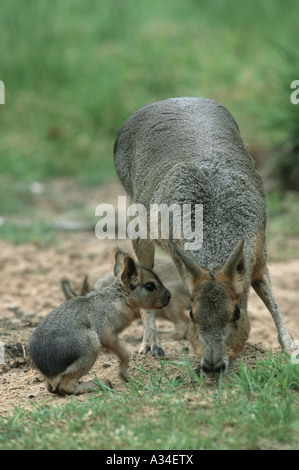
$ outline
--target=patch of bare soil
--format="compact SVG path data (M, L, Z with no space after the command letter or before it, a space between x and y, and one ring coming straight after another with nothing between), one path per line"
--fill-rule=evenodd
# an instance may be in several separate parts
M15 404L30 408L33 404L67 402L68 397L60 397L48 393L44 379L33 367L29 357L27 347L30 334L44 316L63 302L64 297L60 287L61 276L68 276L76 290L81 286L84 275L88 273L91 284L112 269L114 240L99 241L92 232L62 232L54 246L45 248L33 243L16 246L0 239L0 340L4 346L4 364L0 365L0 413L9 413ZM274 292L287 326L295 339L299 339L298 311L299 297L299 259L282 263L274 263L269 266ZM278 349L277 334L274 324L269 312L252 290L249 301L249 314L251 323L250 344L246 345L240 357L249 366L254 367L258 356L267 354L270 348ZM120 335L132 355L129 371L132 376L139 374L137 367L143 366L145 370L152 371L161 368L160 362L149 354L145 357L137 353L141 342L143 329L141 321L137 320ZM172 338L173 324L158 318L157 323L167 360L179 362L185 346L191 364L196 365L198 360L195 356L188 341L177 341ZM118 359L112 354L104 350L89 375L84 380L94 377L110 379L115 390L124 390L124 385L118 376ZM102 201L111 202L106 197L110 196L114 203L119 190L112 185L113 191L105 189L99 200L94 198L94 207ZM167 371L170 376L180 374L181 370L173 365L167 365ZM131 251L131 244L128 240L117 243L124 248ZM77 400L85 400L87 395L81 395Z

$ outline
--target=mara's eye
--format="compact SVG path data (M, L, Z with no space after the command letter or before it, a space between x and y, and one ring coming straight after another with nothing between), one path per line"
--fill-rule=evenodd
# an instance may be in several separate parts
M157 288L155 284L152 282L150 282L144 285L144 286L146 290L152 292L150 291L154 291Z
M240 307L237 303L235 306L233 317L233 321L234 323L238 320L239 320L241 312Z
M195 322L194 319L193 313L191 309L189 312L190 318L193 323Z

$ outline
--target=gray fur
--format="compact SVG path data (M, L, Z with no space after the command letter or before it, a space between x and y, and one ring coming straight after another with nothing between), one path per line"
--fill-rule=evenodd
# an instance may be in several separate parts
M203 204L204 210L204 244L200 252L189 252L203 268L223 264L236 244L247 234L249 240L259 227L265 230L266 218L263 184L239 132L238 127L230 113L221 105L212 100L197 98L171 99L146 106L132 115L119 130L115 146L115 166L119 177L132 202L143 203L148 209L150 203L181 204L187 203Z
M279 341L284 349L292 348L293 340L283 322L268 281L265 238L266 218L265 195L262 180L255 168L254 163L242 138L235 120L225 107L213 100L200 98L173 98L148 105L135 112L121 127L116 138L114 155L115 165L120 180L132 203L142 203L150 211L150 204L203 204L203 244L200 250L185 253L206 273L211 282L210 290L219 292L218 282L221 276L214 280L225 264L230 265L230 273L225 282L230 283L231 295L221 288L225 306L212 300L208 303L199 295L201 291L199 277L194 275L182 260L185 240L179 245L180 255L171 239L154 241L171 256L176 266L191 300L196 299L197 309L208 308L195 315L195 325L201 329L196 336L203 352L203 360L212 363L212 372L217 361L233 355L229 353L224 354L224 349L229 350L229 342L232 337L225 328L221 330L217 317L223 316L227 325L236 301L242 306L243 338L239 345L244 344L249 331L247 312L248 292L251 284L270 310L278 330ZM133 245L140 264L153 268L155 247L152 240L133 240ZM231 255L242 239L238 262L244 265L240 272ZM154 313L149 311L145 316L145 332L153 321ZM204 325L210 325L209 334L203 338ZM211 348L217 349L217 360L212 360ZM159 342L157 335L151 335L152 344ZM140 351L146 349L144 340ZM220 341L213 341L220 336Z
M120 359L120 376L126 380L129 355L119 342L117 336L138 314L140 307L147 308L162 308L167 305L171 295L154 273L135 264L134 259L117 250L115 264L118 275L110 286L90 293L85 296L78 296L67 301L44 318L40 324L33 332L30 338L30 355L36 366L48 381L48 387L50 391L63 394L84 393L95 388L91 382L79 383L79 379L91 369L102 347L109 349L115 353ZM148 291L146 287L150 282L155 284L154 291Z

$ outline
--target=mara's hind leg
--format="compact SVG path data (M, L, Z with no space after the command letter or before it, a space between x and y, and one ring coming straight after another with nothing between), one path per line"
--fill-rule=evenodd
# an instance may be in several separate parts
M259 279L255 280L252 284L252 286L270 312L272 316L274 322L278 333L278 340L282 348L286 351L290 353L297 348L293 338L286 327L273 293L272 291L268 269L265 267Z
M159 337L156 327L156 310L145 310L141 309L141 316L143 324L143 338L142 343L139 349L139 353L144 354L150 352L155 356L164 356L164 352ZM155 247L154 243L150 240L144 239L137 239L132 241L133 247L137 257L141 265L147 268L152 270L154 265L154 261Z

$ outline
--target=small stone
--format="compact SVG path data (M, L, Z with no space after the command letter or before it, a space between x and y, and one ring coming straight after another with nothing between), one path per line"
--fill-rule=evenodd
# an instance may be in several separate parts
M111 364L109 363L103 363L102 366L103 368L107 368L111 367Z
M37 182L39 181L33 181L29 186L29 191L34 194L43 194L44 192L44 187L43 183Z
M9 310L14 312L15 311L19 309L19 305L15 303L12 303L8 305L7 308Z

